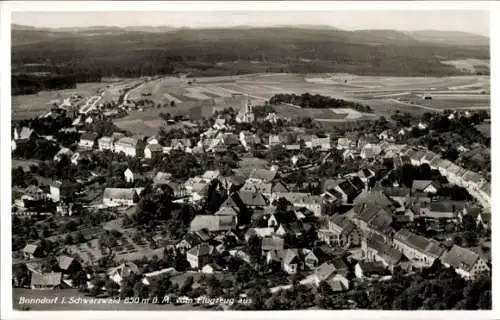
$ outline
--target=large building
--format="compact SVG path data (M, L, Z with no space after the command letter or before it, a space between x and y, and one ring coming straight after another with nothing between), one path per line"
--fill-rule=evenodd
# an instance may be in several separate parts
M242 110L240 110L240 111L236 117L236 122L239 123L251 123L255 121L255 116L253 112L253 107L250 102L249 98L248 98Z
M415 266L424 267L428 267L432 265L436 259L440 257L445 250L437 241L420 236L412 233L406 229L401 229L394 235L393 242L395 248L402 252Z
M138 154L140 150L141 145L138 139L134 138L127 137L123 137L117 141L116 142L114 146L114 152L118 153L122 152L126 155L132 157L136 157Z

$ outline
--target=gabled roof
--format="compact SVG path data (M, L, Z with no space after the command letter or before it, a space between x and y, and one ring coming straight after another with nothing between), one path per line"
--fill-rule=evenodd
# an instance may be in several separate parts
M146 149L148 149L153 152L162 152L164 147L159 144L148 144L146 147Z
M255 206L265 206L267 205L267 201L265 197L259 192L240 191L239 190L238 195L244 205L252 207Z
M221 207L215 214L215 215L226 216L238 216L239 209L235 207L233 207L223 206L225 207Z
M251 228L247 231L246 236L249 236L256 235L260 238L269 237L274 233L274 228Z
M62 255L57 258L59 268L62 270L68 270L68 269L73 262L74 260L73 258L65 255Z
M205 229L213 232L231 230L234 226L234 216L204 215L198 215L191 221L190 228L191 231L199 231Z
M387 207L395 206L394 202L386 195L385 195L383 191L379 190L371 190L369 191L364 191L356 197L353 201L354 204L363 204L361 203L370 204L374 204L382 206Z
M410 190L409 188L401 187L389 187L387 188L383 188L383 192L386 196L391 197L405 197L409 196L410 192Z
M59 272L41 273L33 272L31 275L31 285L57 286L61 284L62 280L62 274Z
M425 190L428 186L434 186L436 189L440 187L438 182L436 182L432 180L414 180L412 184L412 191L421 191Z
M288 264L289 264L295 261L300 258L299 257L298 250L296 249L285 249L287 250L279 251L280 260L281 259L283 263Z
M203 256L211 255L213 253L214 249L214 247L206 243L202 243L190 249L187 253L198 257Z
M444 263L453 266L454 268L461 269L466 271L470 271L479 258L480 258L478 254L468 249L455 245L453 245L451 249L444 252L440 259Z
M364 273L372 274L375 273L384 273L386 269L382 261L360 261L359 264Z
M121 145L134 148L136 147L138 143L138 139L129 137L123 137L114 143L116 144L114 145Z
M273 250L282 250L284 247L284 240L283 238L275 237L263 237L262 240L261 246L262 250L266 251Z
M428 239L424 237L415 234L406 229L400 229L394 236L395 241L396 239L417 250L435 258L437 258L443 253L445 249L436 241L432 239Z
M257 179L261 180L265 182L270 182L275 179L277 175L277 171L276 170L258 169L254 169L250 172L249 177L249 179Z
M382 258L389 264L395 264L402 260L403 256L401 252L387 244L383 240L380 236L376 235L370 235L367 240L367 246L371 249L376 251L378 255Z
M22 128L19 133L19 130L18 132L20 141L21 140L29 139L34 131L33 129L26 127L22 127Z
M80 141L84 140L93 141L97 139L97 134L90 132L84 132L80 137Z
M23 252L32 254L39 248L38 245L32 244L27 244L22 250Z

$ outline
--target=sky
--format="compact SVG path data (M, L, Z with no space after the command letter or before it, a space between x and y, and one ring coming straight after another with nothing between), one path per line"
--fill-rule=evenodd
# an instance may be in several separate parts
M40 27L74 27L97 26L164 26L197 28L243 26L304 25L327 25L347 30L374 29L388 29L405 31L422 30L433 30L462 31L489 36L489 12L485 10L465 11L449 10L413 11L270 11L234 11L147 12L128 11L90 12L12 12L12 23Z

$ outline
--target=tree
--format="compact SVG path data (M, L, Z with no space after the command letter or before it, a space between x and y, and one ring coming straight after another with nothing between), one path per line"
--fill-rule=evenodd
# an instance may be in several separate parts
M260 261L261 255L261 239L256 235L252 235L249 239L247 244L248 248L248 251L251 257L256 261Z
M180 290L180 294L183 295L189 295L190 291L191 293L193 282L194 284L194 278L191 276L190 276L186 278Z
M105 284L105 289L107 293L110 297L114 297L118 295L120 287L117 283L110 279L108 279Z

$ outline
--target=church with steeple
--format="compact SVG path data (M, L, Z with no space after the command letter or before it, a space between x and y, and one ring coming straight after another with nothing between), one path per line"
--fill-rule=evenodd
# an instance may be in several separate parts
M247 100L244 106L237 115L236 118L236 122L239 123L251 123L255 121L255 116L253 112L253 106L251 105L249 96L247 96Z

